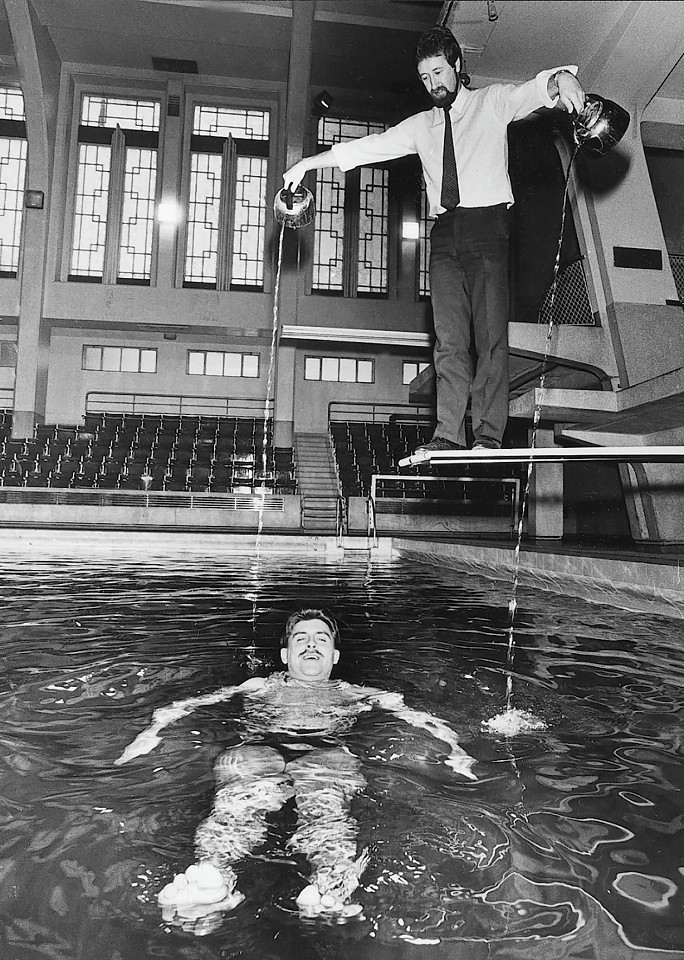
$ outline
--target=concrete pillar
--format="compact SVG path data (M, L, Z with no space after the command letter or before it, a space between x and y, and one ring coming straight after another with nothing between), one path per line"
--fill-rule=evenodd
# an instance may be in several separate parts
M184 112L182 100L183 84L177 79L173 78L168 81L167 98L178 98L180 105L178 116L167 115L164 124L164 143L160 145L160 154L164 159L160 194L162 203L177 204L180 210L181 200L181 153L183 117ZM178 251L178 239L181 223L158 223L158 242L156 275L158 288L175 288L177 265L182 269L184 258L184 251Z
M48 212L50 208L51 184L54 159L60 70L60 61L47 31L36 17L29 0L4 0L25 105L28 147L27 188L42 191L44 195L44 209L24 209L23 242L20 281L21 285L13 425L13 437L22 437L32 434L35 422L44 420L49 360L50 328L43 314L47 266Z
M529 537L535 539L560 540L563 535L563 463L549 463L547 464L534 464L532 468L527 515L527 530ZM553 430L540 428L537 432L535 447L556 447ZM532 441L532 430L529 434L530 445Z

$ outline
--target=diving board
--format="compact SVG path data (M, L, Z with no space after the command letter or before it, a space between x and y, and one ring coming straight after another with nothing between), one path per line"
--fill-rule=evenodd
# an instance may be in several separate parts
M545 447L498 449L454 450L430 452L419 452L399 461L399 466L442 465L508 464L557 463L585 461L661 463L684 463L684 445L660 446L653 446L625 446L601 447L597 446L575 447Z

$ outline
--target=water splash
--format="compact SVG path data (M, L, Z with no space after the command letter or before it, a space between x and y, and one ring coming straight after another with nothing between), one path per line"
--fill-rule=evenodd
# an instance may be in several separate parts
M508 737L523 733L547 729L547 723L528 711L515 708L507 707L505 711L486 721L481 725L486 732L502 735Z
M510 735L528 730L532 715L512 707L513 689L513 667L515 651L515 628L520 570L520 557L524 523L527 511L533 465L531 458L527 464L526 478L517 528L517 536L514 554L514 567L512 595L509 605L509 624L507 633L506 688L506 704L505 711L483 724L483 728L492 729L493 724L500 728L498 731ZM570 173L579 148L577 145L571 158L565 181L560 231L553 273L553 279L550 291L549 314L542 367L542 371L539 382L539 395L535 404L530 449L535 449L536 445L544 398L548 358L555 325L554 310L568 202ZM540 729L546 725L540 720L541 727L537 726L531 729Z

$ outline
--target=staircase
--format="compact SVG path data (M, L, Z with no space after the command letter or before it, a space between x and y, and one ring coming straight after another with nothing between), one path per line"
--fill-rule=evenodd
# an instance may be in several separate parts
M298 490L301 497L302 509L302 528L308 531L328 534L336 532L338 491L331 441L328 434L299 433L294 436L294 451L297 464Z

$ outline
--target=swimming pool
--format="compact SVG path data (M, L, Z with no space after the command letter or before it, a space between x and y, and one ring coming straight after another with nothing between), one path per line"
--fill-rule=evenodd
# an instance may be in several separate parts
M503 709L510 586L402 560L330 560L324 555L261 554L178 548L172 538L157 538L158 548L18 550L5 559L2 576L2 777L0 781L0 901L3 959L134 960L146 958L468 958L616 958L684 958L681 730L684 628L680 621L627 612L521 588L518 599L513 703L545 719L549 729L509 740L482 733L481 723ZM342 622L343 650L337 677L402 693L411 706L432 711L450 723L477 764L478 782L467 781L444 766L439 742L385 714L365 714L343 740L362 761L368 787L353 803L361 842L372 856L358 892L364 919L338 925L300 919L294 904L308 867L284 846L294 818L290 806L273 816L268 843L238 869L245 901L203 939L162 923L155 896L160 887L193 859L193 833L213 802L213 758L240 735L238 703L206 707L168 728L157 751L120 768L113 761L162 704L276 669L277 639L287 614L306 604L328 608Z

